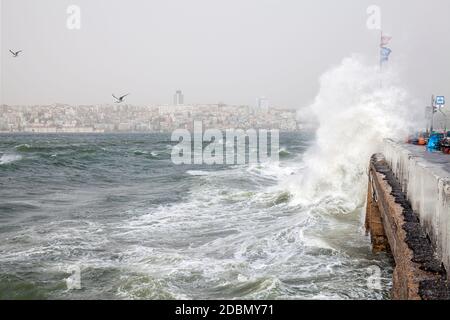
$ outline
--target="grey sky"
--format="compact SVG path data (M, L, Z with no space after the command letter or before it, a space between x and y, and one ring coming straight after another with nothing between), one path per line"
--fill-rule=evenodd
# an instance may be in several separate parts
M295 108L310 104L317 91L318 76L353 53L362 53L372 62L377 64L379 33L366 29L367 7L372 4L381 5L383 29L393 36L391 63L398 64L405 83L415 97L427 103L431 92L450 95L450 0L413 1L315 0L105 0L0 0L2 4L1 21L1 67L3 104L48 104L57 102L73 104L110 103L112 92L117 94L132 93L128 101L133 104L152 105L170 103L175 89L182 89L187 103L205 103L254 104L258 96L267 96L274 105ZM66 9L71 3L81 6L81 30L71 31L66 28ZM24 50L23 55L16 60L10 56L8 49Z

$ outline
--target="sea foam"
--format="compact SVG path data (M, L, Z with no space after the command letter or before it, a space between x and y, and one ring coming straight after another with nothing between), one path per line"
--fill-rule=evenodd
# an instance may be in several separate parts
M23 158L19 155L13 154L3 154L0 158L0 165L4 165L9 164L20 160Z
M319 125L315 142L306 152L302 160L306 169L281 183L287 185L298 203L327 201L343 203L350 210L355 209L363 203L367 178L366 171L370 156L381 150L381 144L384 138L404 139L414 124L415 107L407 91L403 88L395 71L391 68L380 74L379 66L371 66L364 63L362 58L356 55L346 59L338 66L325 73L319 80L320 88L313 104L308 108L308 112L314 114ZM301 118L302 111L298 114Z

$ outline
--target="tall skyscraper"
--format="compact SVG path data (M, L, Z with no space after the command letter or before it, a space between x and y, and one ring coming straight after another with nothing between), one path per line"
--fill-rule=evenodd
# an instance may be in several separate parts
M174 96L174 105L179 106L179 105L183 105L184 103L184 96L181 90L177 90Z
M260 97L258 100L258 111L263 112L267 112L269 111L269 107L270 105L269 100L265 97Z

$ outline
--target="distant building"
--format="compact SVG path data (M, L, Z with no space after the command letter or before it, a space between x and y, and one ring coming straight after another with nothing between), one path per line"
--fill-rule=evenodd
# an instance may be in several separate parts
M265 97L260 97L258 100L258 111L263 112L268 112L269 110L270 105L269 100Z
M295 131L299 128L296 119L296 112L292 110L285 110L273 107L267 112L257 112L248 106L209 104L168 106L94 105L73 106L60 104L41 106L14 106L0 105L0 132L70 133L91 132L170 132L177 129L183 129L193 130L193 121L203 121L204 127L208 129L217 129L224 130L232 128L247 130L251 128L258 129L279 129L283 131ZM266 108L262 102L262 109Z
M184 103L184 96L181 90L177 90L174 96L174 105L176 106L183 105Z

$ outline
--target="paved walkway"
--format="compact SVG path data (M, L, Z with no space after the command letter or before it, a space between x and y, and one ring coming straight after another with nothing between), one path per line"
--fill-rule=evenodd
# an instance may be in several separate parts
M440 165L440 166L450 174L450 155L442 153L443 152L429 152L425 146L419 146L407 144L404 144L405 148L407 149L416 156L421 157L432 163Z

